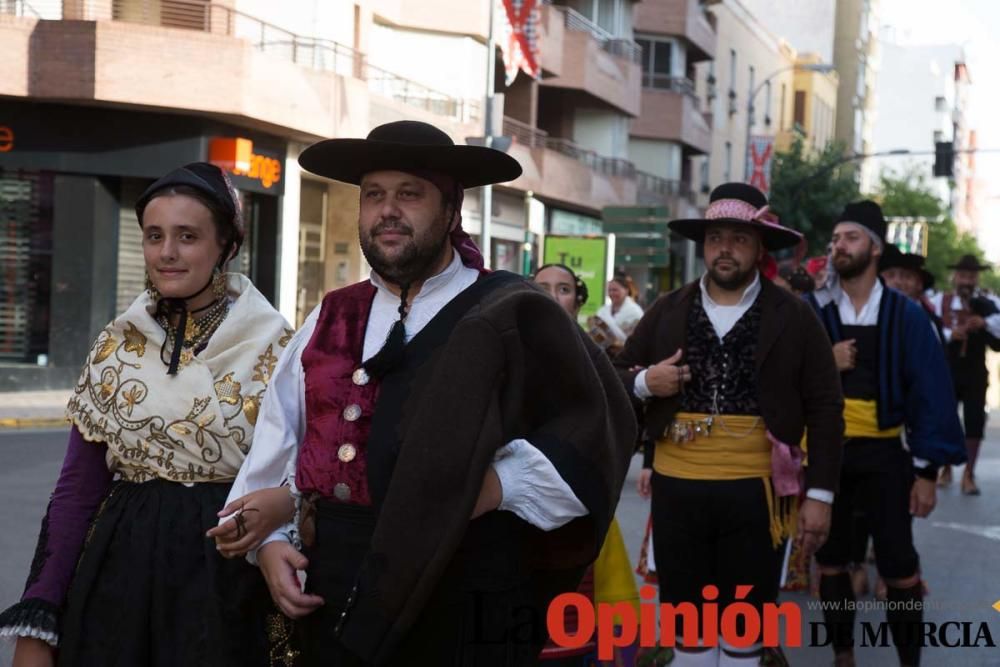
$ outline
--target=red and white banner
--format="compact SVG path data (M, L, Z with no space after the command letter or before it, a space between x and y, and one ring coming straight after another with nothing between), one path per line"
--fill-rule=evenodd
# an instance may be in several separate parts
M505 85L510 86L515 79L519 70L534 78L538 78L540 71L538 55L538 28L540 17L539 0L498 0L501 27L499 43L501 47L505 70Z
M771 171L774 155L774 136L751 136L747 154L747 165L746 172L749 176L747 180L749 184L754 186L761 190L765 195L769 193L771 181Z

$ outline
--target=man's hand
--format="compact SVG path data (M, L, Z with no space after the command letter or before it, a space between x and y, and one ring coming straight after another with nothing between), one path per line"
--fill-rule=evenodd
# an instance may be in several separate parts
M12 667L51 667L55 665L54 650L48 643L40 639L28 637L18 637L16 641Z
M640 472L637 481L637 490L640 497L644 499L650 498L651 494L651 485L652 469L648 468L643 468Z
M664 398L676 395L682 391L684 383L691 380L691 374L690 367L686 365L678 365L683 355L683 351L679 348L672 356L648 368L645 377L646 386L654 396Z
M503 497L502 487L498 476L492 464L488 469L481 488L471 519L474 519L489 511L497 509L502 501Z
M967 338L968 328L967 330L967 325L957 325L951 329L951 335L950 340L958 342L965 341Z
M915 480L911 489L909 509L911 515L921 518L927 517L933 510L936 504L936 484L934 480L930 480L918 477Z
M855 368L857 352L856 343L855 339L849 339L837 343L833 345L833 351L837 367L841 372L851 370Z
M287 487L275 487L255 491L234 501L217 513L220 518L233 515L230 519L208 531L205 536L216 539L217 548L223 557L230 558L244 555L251 549L255 548L278 527L292 520L294 513L294 502Z
M978 331L984 329L986 325L985 319L978 315L971 315L966 319L965 323L967 331L972 332Z
M798 528L795 540L797 545L802 549L807 559L811 557L825 542L829 533L831 518L831 504L811 498L806 498L799 509Z
M308 565L308 559L287 542L275 541L265 545L258 551L258 563L263 574L274 602L285 615L294 619L303 617L314 611L325 603L322 597L303 593L297 574L297 570L304 570Z

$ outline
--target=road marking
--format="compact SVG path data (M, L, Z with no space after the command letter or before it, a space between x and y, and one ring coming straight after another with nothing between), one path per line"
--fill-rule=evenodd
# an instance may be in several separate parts
M953 522L932 522L932 526L940 528L947 528L964 532L994 540L1000 541L1000 525L988 526L981 526L957 523Z

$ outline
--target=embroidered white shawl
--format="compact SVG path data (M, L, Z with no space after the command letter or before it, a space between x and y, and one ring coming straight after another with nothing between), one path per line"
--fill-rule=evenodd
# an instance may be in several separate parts
M98 335L67 407L68 416L86 440L106 442L108 468L122 478L133 482L159 478L180 482L231 481L236 475L249 449L260 404L278 358L293 333L283 318L244 275L227 274L230 311L203 350L194 357L185 351L177 375L169 376L159 354L167 332L154 320L155 304L146 291Z

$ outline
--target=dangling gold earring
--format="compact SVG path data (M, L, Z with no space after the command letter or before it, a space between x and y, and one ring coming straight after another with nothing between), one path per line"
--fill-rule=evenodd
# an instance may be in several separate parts
M226 274L217 267L214 270L212 290L213 288L213 293L217 300L223 299L226 295Z
M161 295L155 285L152 281L147 272L145 275L145 289L149 294L150 298L153 302L157 302L161 299Z

